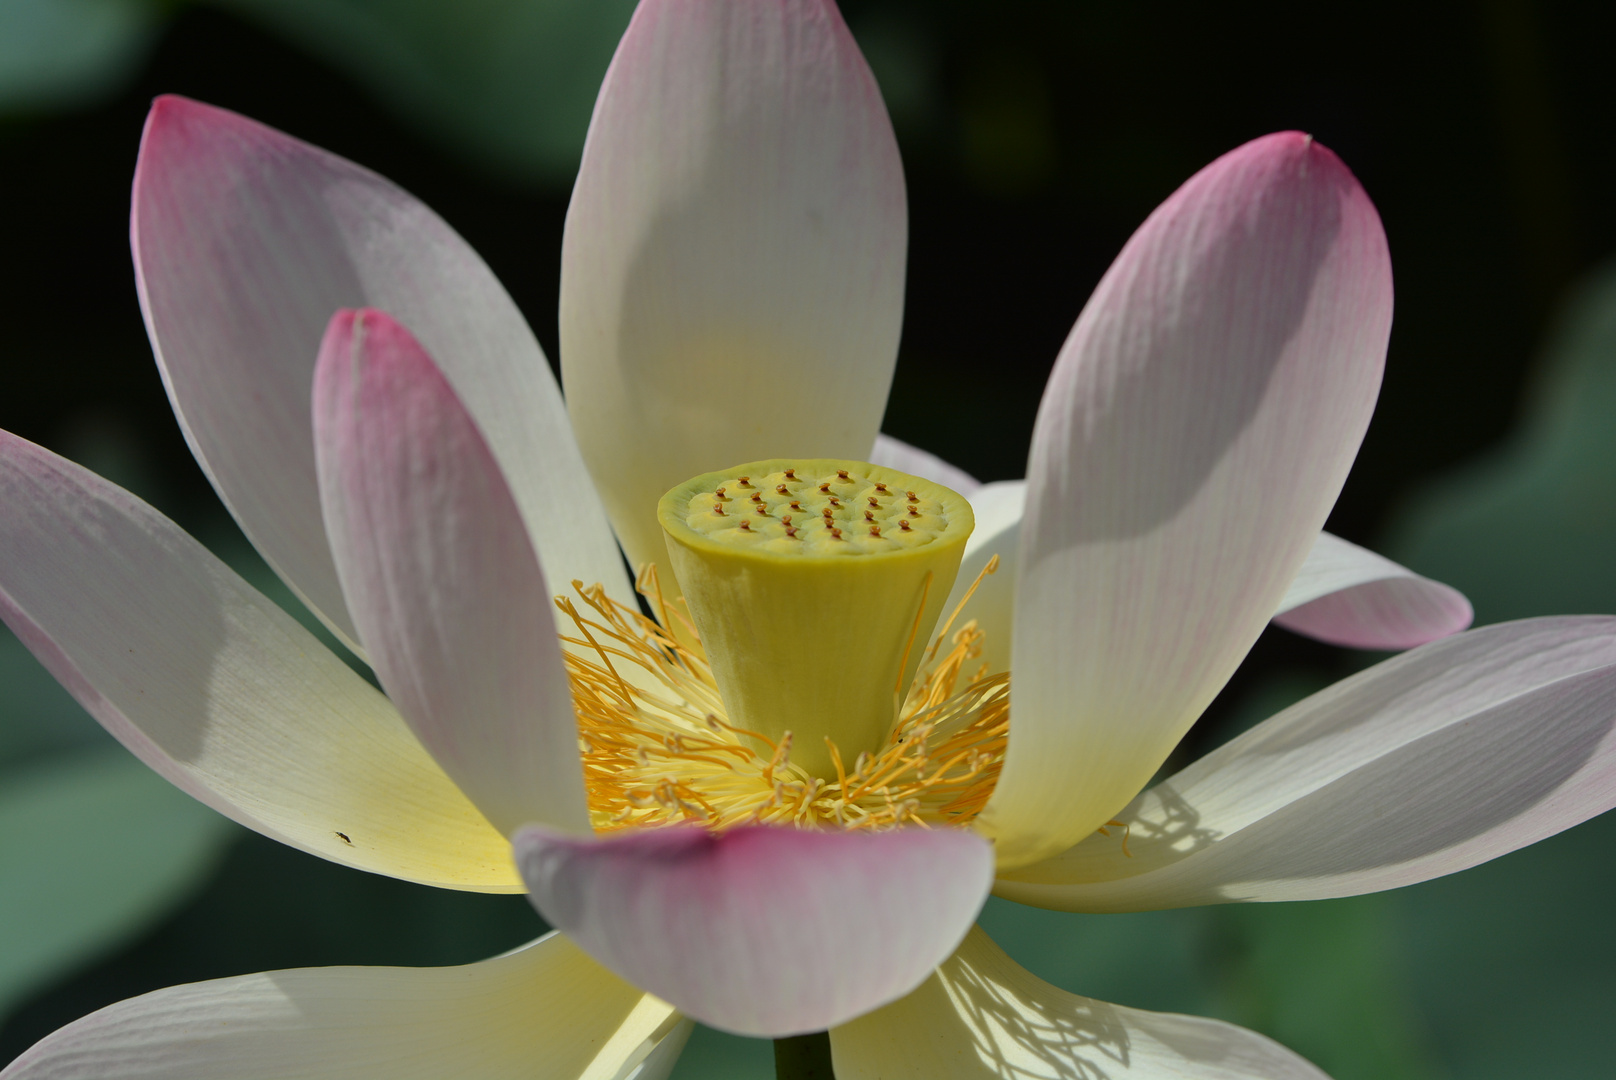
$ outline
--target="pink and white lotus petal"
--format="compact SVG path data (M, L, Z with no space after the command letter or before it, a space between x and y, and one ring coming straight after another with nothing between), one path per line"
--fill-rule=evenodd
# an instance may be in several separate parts
M882 433L877 435L875 443L869 452L868 461L914 475L943 485L968 498L972 498L984 485L964 470L929 452Z
M573 839L538 828L521 831L514 840L517 861L537 910L607 967L706 1024L740 1034L775 1037L827 1029L909 992L954 950L975 918L992 880L992 855L988 843L968 832L952 829L830 832L750 826L715 835L698 828L667 828L596 840Z
M520 892L505 842L417 741L391 703L297 623L166 518L128 492L12 434L0 434L0 616L76 699L141 760L185 791L249 828L338 863L429 884L483 891Z
M1294 632L1326 642L1355 648L1393 650L1411 648L1466 629L1474 616L1468 600L1457 589L1414 573L1379 554L1321 531L1272 617L1273 621ZM1002 481L984 485L953 464L882 433L870 460L945 484L970 498L977 521L954 592L944 610L952 611L992 555L1000 557L999 573L977 589L966 617L976 619L987 633L983 654L990 671L1009 670L1014 583L1018 563L1020 524L1025 508L1025 481Z
M1002 877L995 891L1020 902L1076 911L1145 910L1222 902L1315 899L1389 889L1462 870L1544 838L1616 806L1616 618L1562 617L1502 624L1443 639L1382 663L1296 704L1145 792L1118 816L1126 828L1080 842L1066 853Z
M1359 648L1396 650L1410 648L1466 629L1474 616L1470 603L1457 589L1413 573L1392 561L1328 533L1321 533L1277 610L1273 620L1288 629L1330 643Z
M553 934L505 956L461 967L427 968L338 967L286 970L197 983L160 990L103 1008L45 1038L0 1072L6 1080L273 1080L316 1076L330 1080L440 1080L449 1076L488 1080L577 1080L581 1077L621 1077L646 1064L635 1080L666 1077L692 1026L677 1011L605 971L565 937Z
M1000 866L1011 869L1062 851L1113 816L1139 790L1232 673L1272 615L1324 524L1367 426L1380 380L1391 317L1391 274L1384 233L1369 197L1337 157L1304 134L1285 133L1256 140L1211 163L1157 209L1127 244L1086 305L1056 363L1034 430L1015 610L1015 718L1000 784L977 824L997 840Z
M132 196L131 236L140 301L164 381L192 451L248 536L287 582L344 640L354 644L354 625L344 606L322 527L308 406L315 354L331 314L342 307L380 306L407 322L436 356L499 460L552 580L604 581L619 599L633 602L610 532L573 440L554 378L522 315L480 257L431 210L390 182L352 163L234 113L169 95L155 102L144 131Z
M1136 1010L1070 994L1039 979L1012 961L980 928L973 928L957 952L911 995L830 1031L837 1080L1107 1080L1329 1080L1317 1067L1263 1035L1216 1020Z
M692 476L740 462L783 456L861 458L872 446L884 411L900 334L907 236L906 197L899 152L876 83L832 0L683 0L640 5L615 55L596 106L567 218L562 257L560 340L567 402L583 452L632 564L667 561L654 509L661 494Z
M321 346L313 389L314 439L324 517L347 605L387 694L438 762L503 834L533 820L577 832L589 831L573 706L552 611L552 591L544 579L514 498L485 439L436 364L406 328L381 311L363 310L335 314Z

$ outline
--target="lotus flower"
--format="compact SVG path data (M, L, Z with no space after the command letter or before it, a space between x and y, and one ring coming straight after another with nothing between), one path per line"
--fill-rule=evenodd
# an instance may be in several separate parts
M1371 416L1391 323L1386 240L1369 198L1336 156L1303 134L1277 134L1240 147L1193 177L1140 227L1087 303L1057 361L1040 410L1025 484L985 486L878 433L899 335L906 229L902 168L876 85L830 0L643 0L617 53L597 105L567 222L560 309L565 404L519 312L479 258L431 211L377 175L238 116L176 97L158 100L147 123L134 185L132 237L141 303L165 383L193 451L249 538L315 613L377 671L385 696L171 523L129 494L13 435L0 438L0 614L75 696L142 761L249 828L336 862L445 888L528 892L558 931L510 954L461 968L288 970L172 988L108 1007L49 1036L3 1071L11 1077L665 1077L695 1019L773 1038L827 1030L838 1077L1318 1077L1316 1068L1264 1037L1220 1022L1109 1006L1047 986L1014 964L971 924L986 894L1077 912L1352 895L1460 870L1599 814L1616 800L1616 619L1542 619L1470 631L1463 597L1320 532ZM643 578L659 618L643 617L622 564L666 563L657 499L695 475L780 457L883 464L960 488L978 521L956 592L980 586L925 656L895 737L816 775L738 731L669 578ZM1274 615L1295 629L1344 643L1418 647L1298 704L1159 784L1145 785ZM818 623L836 646L871 638L875 605ZM742 641L726 662L765 686ZM900 799L872 768L908 769ZM781 701L818 691L779 684Z

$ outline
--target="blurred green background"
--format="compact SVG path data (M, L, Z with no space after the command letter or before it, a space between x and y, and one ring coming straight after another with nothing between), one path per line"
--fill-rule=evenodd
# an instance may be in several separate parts
M1616 610L1616 275L1600 266L1616 249L1615 6L1596 2L1124 5L1074 0L847 0L842 6L883 87L905 156L912 212L908 312L887 429L990 479L1021 476L1035 406L1059 343L1113 254L1150 209L1200 166L1246 139L1280 128L1307 129L1345 158L1377 202L1391 239L1399 302L1381 407L1330 527L1467 591L1482 623L1537 614ZM126 240L128 187L148 100L170 90L236 109L375 168L427 200L481 251L527 313L553 360L561 220L594 93L632 4L624 0L247 0L0 0L1 425L80 461L147 497L291 608L296 605L245 545L189 457L167 407L136 308ZM1340 901L1081 918L991 901L982 923L1016 958L1060 987L1134 1006L1212 1014L1269 1032L1344 1080L1609 1076L1616 1056L1616 815L1486 866L1400 892ZM8 634L0 638L0 1063L90 1009L164 985L268 968L339 963L457 964L491 955L543 929L525 901L439 892L340 869L244 832L176 793L114 746ZM1178 755L1187 758L1371 659L1270 631ZM769 1044L697 1031L677 1077L771 1076Z

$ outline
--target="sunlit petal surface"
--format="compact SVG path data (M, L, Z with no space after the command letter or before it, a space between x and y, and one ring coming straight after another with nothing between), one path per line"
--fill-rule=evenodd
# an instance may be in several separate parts
M905 186L896 144L876 83L832 0L680 0L640 5L602 87L569 209L562 258L560 329L564 385L578 439L632 564L666 560L654 509L663 492L697 474L776 456L863 459L874 442L886 404L902 316L907 230Z
M997 839L1001 867L1013 867L1061 851L1102 824L1138 791L1228 678L1265 626L1323 525L1362 438L1377 393L1391 318L1391 274L1384 233L1365 192L1334 154L1298 132L1257 139L1203 169L1153 213L1120 254L1078 319L1050 378L1034 433L1015 607L1013 722L1002 780L977 825Z
M104 1008L46 1037L0 1073L7 1080L440 1080L450 1077L511 1080L617 1080L654 1055L653 1067L664 1077L690 1029L676 1011L602 969L564 936L552 934L514 953L478 964L443 968L331 967L268 972L163 989Z
M1273 617L1279 625L1322 641L1350 647L1391 650L1409 648L1466 629L1474 615L1467 599L1454 588L1418 575L1377 554L1327 533L1321 533Z
M129 493L8 432L0 435L0 616L76 699L138 757L182 789L250 828L332 861L424 883L486 891L520 891L505 842L426 753L389 701L327 650L317 639L172 523Z
M552 599L511 494L485 441L439 369L408 330L381 311L338 312L322 344L314 388L314 431L324 514L347 603L383 686L424 744L496 827L507 834L525 822L540 821L574 831L589 832L572 699L552 616Z
M1002 877L995 891L1018 901L1067 910L1123 911L1236 901L1314 899L1385 890L1462 870L1550 836L1616 805L1616 618L1561 617L1502 624L1443 639L1382 663L1294 705L1145 792L1118 816L1123 826L1084 841L1062 855Z
M570 434L563 404L545 359L515 304L475 252L432 211L390 182L352 163L234 113L170 95L157 100L148 119L134 182L131 235L140 298L151 338L177 416L200 463L252 542L303 599L349 642L354 636L322 529L309 410L315 356L328 321L338 308L380 307L406 322L435 357L483 431L527 521L549 577L604 582L619 598L632 600L609 530Z
M973 929L958 951L911 995L831 1031L836 1080L1329 1080L1318 1068L1263 1035L1215 1020L1132 1009L1070 994L1039 979L1012 961L979 929Z
M696 827L650 830L599 841L573 840L536 829L517 834L517 860L537 909L611 970L673 1002L681 1011L717 1028L748 1035L780 1036L826 1029L912 990L958 944L986 897L992 873L992 854L983 840L963 830L814 831L789 828L743 827L716 836Z

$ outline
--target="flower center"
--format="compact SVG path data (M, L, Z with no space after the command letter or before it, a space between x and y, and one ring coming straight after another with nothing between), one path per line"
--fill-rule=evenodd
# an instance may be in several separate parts
M646 617L574 582L583 605L558 597L579 631L565 637L592 817L597 830L696 821L716 830L746 822L876 828L911 822L967 824L992 795L1008 737L1008 675L987 676L975 623L948 636L959 611L927 649L974 522L968 502L950 490L912 476L857 462L800 459L759 462L695 478L664 495L658 510L681 595L669 602L654 566L644 568L638 585L656 617Z
M875 751L889 735L958 569L974 520L968 501L946 488L897 471L863 463L822 459L775 459L697 477L669 491L657 506L673 573L732 724L757 735L760 749L793 737L792 760L810 775L828 781L839 776L832 743L847 757Z
M833 742L827 745L837 773L829 780L811 775L793 760L794 732L777 741L731 724L694 626L662 594L654 565L646 569L637 586L659 616L654 620L609 599L602 587L573 582L583 606L563 596L556 601L578 627L566 657L577 716L589 810L597 832L690 822L718 831L741 823L881 829L909 823L966 826L990 799L1009 737L1009 673L986 674L986 665L975 665L983 635L972 620L928 650L894 727L881 746L846 760ZM981 576L997 569L993 559Z

